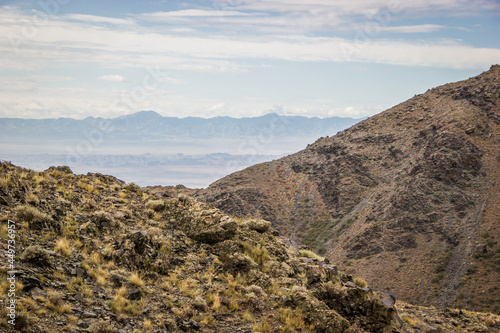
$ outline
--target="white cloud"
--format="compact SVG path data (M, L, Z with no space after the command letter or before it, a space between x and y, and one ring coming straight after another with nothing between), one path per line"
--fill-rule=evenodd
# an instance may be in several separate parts
M403 33L428 33L437 31L446 28L445 26L433 24L424 24L426 25L422 25L400 26L388 26L380 27L381 32Z
M225 11L236 11L252 13L252 17L240 17L221 18L213 22L239 24L240 28L268 32L279 31L283 33L300 31L305 32L316 32L321 31L344 30L347 26L363 24L371 21L378 22L382 21L384 27L405 19L413 19L443 16L471 16L486 12L500 14L500 2L493 0L437 0L430 2L426 0L403 1L399 0L361 0L357 1L347 0L240 0L215 0L215 7ZM258 13L273 13L276 15L265 15L259 18Z
M124 82L125 80L125 78L123 76L119 75L104 75L97 78L100 80L114 82Z
M151 21L155 21L160 22L172 20L174 18L186 18L190 17L194 18L207 17L242 16L249 16L250 14L242 12L236 11L210 10L189 9L185 10L164 12L157 12L141 14L137 16L141 19Z
M218 111L222 109L225 109L226 107L226 103L220 103L213 105L208 108L208 111L211 112Z
M495 8L493 1L477 0L475 9L471 0L438 0L429 5L427 1L399 2L399 8L384 0L251 0L216 1L219 10L190 9L172 12L161 12L137 15L126 19L74 14L53 17L26 33L26 27L32 27L32 13L25 13L15 7L0 7L0 70L10 71L16 70L31 74L16 78L3 75L0 81L0 114L15 116L22 112L33 117L60 115L86 116L92 111L104 116L110 116L150 109L156 110L166 115L179 115L204 116L208 110L215 115L258 115L274 107L270 98L244 99L242 103L226 101L220 97L195 99L191 96L174 96L172 92L159 89L147 92L149 97L125 110L114 108L112 102L131 92L123 89L113 91L68 87L50 87L44 83L73 80L70 76L42 75L34 73L51 73L52 69L95 67L99 81L124 82L125 78L118 74L125 68L152 68L209 73L223 73L226 77L251 71L277 61L342 63L349 62L411 66L423 66L460 69L485 69L500 60L500 49L475 47L458 40L433 39L416 41L408 39L382 39L393 33L430 33L449 28L438 24L405 25L404 17L415 13L419 15L448 11L450 15L474 14L486 8ZM375 113L374 108L344 105L334 109L335 101L316 102L310 101L282 106L287 113L296 114L363 116ZM380 33L365 34L362 38L335 38L336 31L349 32L363 31L365 22L377 22L377 14L390 9L391 16L378 27ZM180 85L188 83L169 74L156 79L161 83ZM182 91L180 87L161 85L175 91ZM326 37L319 37L323 31L327 31Z
M402 12L414 13L429 13L435 15L438 11L453 15L459 13L467 13L476 12L483 9L488 10L492 8L498 8L498 3L494 0L435 0L431 2L427 0L416 0L410 1L394 0L390 1L384 0L360 0L356 1L348 0L338 0L334 1L328 0L240 0L236 1L232 0L215 0L215 7L225 10L236 10L269 11L281 13L286 12L308 12L313 14L328 11L333 11L344 14L355 15L372 15L381 10L388 9L392 12L402 14Z
M90 23L105 23L115 25L131 25L135 24L135 21L131 19L127 19L115 18L99 16L92 15L76 14L68 14L64 16L64 19L66 19L85 22Z
M146 29L135 28L130 30L121 28L113 29L66 21L54 20L39 28L35 40L24 39L19 48L19 52L14 52L9 40L0 39L0 68L9 69L44 68L58 64L94 64L109 68L137 67L142 68L157 66L164 68L173 68L201 70L216 70L234 72L246 70L235 62L242 59L269 59L293 61L317 61L340 62L353 61L371 63L379 63L414 66L432 66L454 68L483 68L500 60L500 49L490 48L480 48L454 43L438 42L419 44L403 40L364 39L360 44L355 40L308 36L282 36L270 35L254 36L248 35L238 36L209 34L205 36L190 36L150 32ZM100 79L118 82L125 81L120 75L104 75ZM7 36L12 32L10 27L0 26L0 35ZM24 16L19 14L21 22ZM22 29L22 23L17 29Z
M240 72L248 70L241 64L241 59L268 59L294 61L360 62L415 66L430 66L454 68L484 68L498 61L500 49L490 48L477 48L451 41L438 41L419 44L404 40L388 40L367 37L360 41L331 37L319 37L299 35L277 35L273 34L255 35L224 35L211 33L190 35L182 34L152 32L149 28L139 27L129 29L122 27L103 27L88 23L66 21L60 18L55 18L45 25L38 27L33 39L25 38L19 43L18 52L14 52L9 39L0 39L0 69L37 69L66 64L93 64L107 68L137 67L142 68L158 66L163 68L229 72ZM15 10L7 9L10 17L17 17L18 26L0 26L0 36L9 36L15 31L22 31L24 23L30 16ZM429 24L416 26L382 27L385 31L400 32L427 32L443 27ZM118 75L104 75L99 79L117 82L121 82L125 79ZM295 0L288 0L290 4L307 6L310 2ZM256 1L257 4L276 5L285 1ZM441 0L442 5L457 3L453 0ZM326 5L329 1L315 0L311 3ZM378 2L365 0L367 4L375 4Z

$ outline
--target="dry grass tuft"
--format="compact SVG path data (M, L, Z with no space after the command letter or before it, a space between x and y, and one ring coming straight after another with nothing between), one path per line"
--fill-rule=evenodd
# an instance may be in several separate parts
M72 256L72 252L69 245L68 239L65 237L64 237L57 240L55 246L55 251L56 253L60 253L64 256L66 257L70 257Z
M139 274L138 272L134 272L130 275L129 282L139 288L143 286L144 285L144 281L143 280Z

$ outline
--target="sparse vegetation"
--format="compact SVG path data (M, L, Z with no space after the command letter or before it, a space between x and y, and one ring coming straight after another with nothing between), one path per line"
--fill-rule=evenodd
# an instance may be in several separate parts
M46 306L53 311L58 314L62 314L71 313L71 306L63 300L63 296L60 292L54 291L50 291L48 294L46 301Z
M66 237L64 237L57 240L55 246L55 252L58 253L58 252L67 257L71 257L72 253L69 243Z
M250 243L246 242L243 243L244 252L249 255L249 256L253 261L259 265L263 265L269 258L269 254L268 251L261 242L255 245L251 245Z
M368 283L363 279L359 277L357 277L354 279L354 283L359 287L362 288L366 288L368 285Z
M305 257L318 260L319 261L323 261L324 259L324 257L320 256L313 251L305 249L301 249L299 252L302 257Z
M253 330L257 332L315 332L317 322L336 328L341 317L344 326L362 322L366 331L373 330L376 320L370 315L377 297L352 286L348 281L363 286L359 281L341 272L337 275L312 260L303 260L302 256L323 261L322 257L311 251L300 251L284 246L266 222L253 225L240 218L237 223L214 208L190 198L167 198L159 200L141 188L131 192L115 180L92 175L82 176L52 171L39 174L39 185L33 181L36 175L17 173L12 174L13 183L22 182L27 190L17 198L13 195L10 211L0 204L0 216L4 227L12 211L19 220L17 239L22 250L16 262L23 271L24 286L19 278L15 285L20 313L26 321L22 328L27 332L50 331L56 333L69 332L82 329L91 332L115 332L133 321L136 332L177 331L199 329L217 332L227 326L226 318L231 318L231 327ZM334 304L357 304L357 311L353 318L346 316L326 300L342 299ZM6 295L10 287L5 269L0 271L0 294ZM211 233L210 243L203 243L207 238L192 236L194 231ZM0 319L0 330L9 327L5 320ZM127 194L126 200L118 196L120 190ZM478 318L482 325L487 325L486 318ZM236 228L227 234L224 228ZM1 232L8 236L8 229L3 228ZM21 223L31 224L30 229Z
M21 260L34 264L42 266L49 266L51 263L51 258L49 252L38 245L34 245L26 248L21 255Z
M32 206L26 205L20 205L15 208L20 218L25 221L31 224L31 223L35 224L36 223L41 223L47 220L48 218L47 214L41 212L36 208Z
M143 280L140 276L138 272L133 272L130 277L129 279L130 283L138 287L142 287L144 285L144 281Z

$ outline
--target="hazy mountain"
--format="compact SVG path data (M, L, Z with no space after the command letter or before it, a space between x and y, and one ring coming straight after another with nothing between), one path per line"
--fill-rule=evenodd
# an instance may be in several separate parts
M270 220L282 234L319 251L354 274L362 276L381 289L389 288L405 299L416 303L492 310L500 313L500 173L500 66L495 65L488 71L474 78L432 89L333 136L320 139L300 152L275 161L256 165L223 178L197 194L199 198L237 216L255 215Z
M39 170L45 169L52 165L68 165L78 173L95 172L113 174L127 181L133 181L141 185L169 185L184 184L191 187L205 187L214 181L228 174L259 162L271 160L304 148L310 142L324 135L331 135L359 121L351 118L329 118L325 119L285 116L270 114L261 117L236 119L228 117L204 118L180 118L164 117L153 111L144 111L112 119L90 117L82 120L64 118L39 120L6 118L0 119L0 159Z
M142 111L132 114L110 119L90 117L80 120L66 118L50 119L40 119L0 118L0 137L1 141L18 139L35 142L46 139L53 140L63 139L68 140L85 139L93 135L98 138L96 131L100 131L106 140L113 140L130 142L159 141L172 138L221 139L235 139L261 135L280 137L322 136L336 132L356 123L359 119L333 117L324 119L293 116L282 116L274 114L251 118L234 118L228 117L202 118L190 117L184 118L164 117L153 111Z

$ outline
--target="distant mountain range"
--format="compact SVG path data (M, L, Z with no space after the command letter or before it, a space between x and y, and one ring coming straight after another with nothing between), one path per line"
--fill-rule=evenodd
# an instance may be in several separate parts
M143 111L132 114L110 119L98 117L90 117L80 120L68 118L40 119L0 118L0 137L2 141L15 139L30 140L37 142L41 139L57 140L62 138L66 139L84 139L91 134L98 130L102 132L108 140L116 140L132 142L157 141L174 138L218 139L223 138L240 138L252 136L297 137L331 135L360 121L360 119L333 117L324 119L295 116L282 116L272 113L260 117L246 118L217 117L208 119L193 117L180 118L172 117L164 117L153 111Z
M91 117L81 120L67 118L41 119L0 118L0 160L5 160L37 170L42 170L52 165L68 165L77 173L95 172L110 173L141 185L171 185L182 184L192 187L204 187L219 178L253 164L274 159L302 149L320 137L332 135L360 121L359 119L333 117L324 119L293 116L281 116L273 113L253 118L216 117L207 119L190 117L184 118L164 117L153 111L143 111L111 119Z

